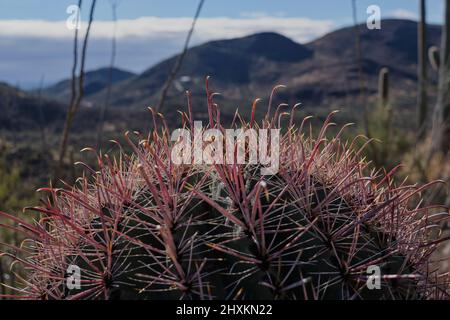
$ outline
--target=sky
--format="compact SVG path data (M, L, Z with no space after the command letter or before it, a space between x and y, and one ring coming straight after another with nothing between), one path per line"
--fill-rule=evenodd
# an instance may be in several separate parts
M0 80L26 88L34 87L42 80L45 86L69 76L72 57L72 42L74 30L69 29L66 22L70 15L66 9L71 5L77 4L79 0L0 0ZM287 36L300 43L306 43L340 27L352 24L351 0L205 0L204 5L191 44L195 45L212 40L239 37L258 32L275 31ZM117 42L117 53L116 66L128 70L138 73L180 51L199 0L116 0L118 21L116 26ZM109 65L113 28L111 4L112 0L97 0L94 23L88 48L87 70ZM358 21L364 23L368 17L367 8L371 5L379 5L382 18L394 18L417 19L418 0L356 0ZM431 23L441 23L443 14L443 0L427 0L427 20ZM81 12L81 34L86 29L91 0L84 0Z

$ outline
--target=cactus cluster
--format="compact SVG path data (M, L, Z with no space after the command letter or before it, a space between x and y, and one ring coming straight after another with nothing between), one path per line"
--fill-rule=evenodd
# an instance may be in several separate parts
M439 225L449 217L446 213L436 214L435 208L421 207L420 194L426 188L394 182L394 170L388 173L371 168L355 147L361 136L347 143L340 138L345 127L332 137L328 137L327 131L332 124L330 115L317 135L306 129L309 117L296 124L295 105L289 114L280 111L283 105L271 109L272 97L276 87L272 92L266 115L260 122L255 120L256 101L253 106L250 122L236 112L230 128L279 128L285 123L279 146L280 166L277 174L261 176L259 164L189 164L175 165L171 160L172 141L168 127L162 115L152 112L154 128L148 135L126 133L126 139L133 152L122 152L116 158L96 153L99 167L95 169L85 164L87 175L78 179L74 186L41 189L46 195L41 206L28 209L38 213L39 218L32 223L20 220L16 216L5 213L1 215L14 221L25 239L20 247L5 245L3 254L16 260L26 272L13 297L29 299L440 299L448 297L448 275L441 277L431 268L430 256L442 241ZM207 88L209 128L225 129L220 119L220 108ZM367 288L368 270L373 265L381 270L379 288ZM191 129L194 121L192 105L188 100L188 112L180 112L184 129ZM80 287L67 286L71 265L80 269Z

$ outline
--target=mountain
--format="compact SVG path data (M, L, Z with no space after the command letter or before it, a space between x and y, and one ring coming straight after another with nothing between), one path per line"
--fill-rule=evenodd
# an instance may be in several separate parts
M62 122L65 115L65 109L63 105L55 101L26 92L5 83L0 82L0 113L0 128L9 131L21 131L31 129L35 129L40 126L45 126L57 122Z
M46 97L33 92L27 92L0 81L0 149L3 140L8 140L15 146L23 145L19 142L28 141L24 144L38 149L42 146L43 136L46 135L49 146L57 148L66 117L67 104ZM123 132L131 127L137 130L145 127L147 118L145 108L139 108L125 112L123 108L111 108L106 116L109 125L105 127L105 131L112 132L117 136L121 137ZM99 122L99 108L81 107L73 122L71 138L74 142L80 141L82 147L94 140Z
M84 82L85 97L88 97L106 88L110 82L110 76L111 78L111 83L114 84L134 76L134 73L116 68L106 67L86 72ZM43 95L62 101L67 101L70 99L71 85L71 79L66 79L48 87L43 90Z
M405 66L415 65L417 60L417 22L408 20L389 19L382 21L382 26L380 30L368 30L365 25L360 25L359 29L361 33L361 47L364 58L390 65ZM355 32L353 27L346 27L330 33L308 44L310 48L320 52L328 57L338 54L343 57L354 57L355 50L354 46L355 36ZM441 27L437 25L428 25L427 35L429 45L435 45L440 43L440 35Z
M225 87L229 85L237 87L267 83L274 81L281 76L280 72L289 65L310 58L313 52L306 47L276 33L261 33L242 38L229 40L213 41L189 49L174 85L175 92L184 92L185 88L195 89L203 86L205 76L210 75L214 77L214 83ZM112 95L112 104L117 105L146 105L150 97L157 97L159 91L163 85L173 65L178 57L174 56L150 68L139 75L113 86Z
M264 99L256 110L264 112L270 90L277 84L284 84L288 87L278 92L273 104L284 102L291 104L302 102L302 108L297 112L320 118L332 109L339 109L343 111L339 118L340 122L361 122L360 112L361 108L359 72L355 51L355 31L353 26L337 30L306 44L299 44L280 34L266 32L236 39L214 41L190 48L187 53L183 64L168 94L164 112L169 125L176 125L174 114L176 110L185 108L185 89L192 90L196 119L206 119L205 76L211 75L210 87L212 91L223 93L214 100L220 104L222 120L231 117L238 105L244 113L249 111L252 100L258 97ZM417 22L404 20L382 20L382 30L368 30L364 25L360 25L363 81L367 90L368 106L374 106L377 92L378 72L383 66L390 69L390 99L392 103L395 126L412 127L416 118L415 112L417 85ZM49 147L57 148L66 113L71 81L66 80L43 90L41 97L37 92L27 92L0 82L0 125L1 139L9 139L18 145L22 142L26 147L19 158L26 158L34 154L30 149L41 149L40 136L46 135ZM105 137L119 139L126 130L148 130L150 121L146 106L156 105L161 90L178 56L174 56L159 63L137 75L117 69L112 69L111 105L105 118ZM75 149L94 144L100 114L98 106L103 106L110 73L108 67L86 73L86 93L83 106L94 106L81 108L74 121L71 139ZM441 28L436 25L428 25L428 46L439 45ZM433 106L437 73L430 68L429 105ZM35 171L35 156L24 166L32 171L31 176L39 176Z
M294 97L309 103L321 105L350 105L360 91L359 71L355 39L355 31L353 27L347 27L331 33L306 45L310 49L314 51L314 59L298 65L285 71L280 81L288 84ZM416 99L417 61L417 23L409 20L382 20L382 30L368 30L364 24L359 26L361 39L362 75L370 99L373 100L377 91L378 73L382 67L387 67L390 72L390 85L392 98L399 104L415 104ZM428 46L440 44L441 29L439 25L428 25ZM436 74L430 70L430 77L434 82Z
M355 44L355 31L353 27L347 27L335 31L309 43L299 44L284 36L274 33L261 33L237 39L213 41L189 49L177 78L169 93L168 104L178 106L183 103L185 89L193 91L194 98L203 96L204 90L204 77L210 74L212 89L221 93L234 109L237 104L247 103L256 97L267 97L272 87L277 84L284 84L288 86L280 95L291 103L301 101L305 107L316 108L326 106L330 108L355 105L360 89ZM415 102L417 47L417 23L413 21L392 19L382 21L382 30L368 30L365 25L360 25L362 61L362 74L369 100L374 101L377 88L378 71L383 67L388 67L390 71L392 97L399 105L407 105ZM116 106L139 107L156 104L161 88L178 56L174 56L148 69L141 74L113 85L111 103ZM440 26L428 25L428 45L438 45L440 40ZM94 102L104 101L105 90L89 97ZM436 78L432 71L429 72L433 82Z

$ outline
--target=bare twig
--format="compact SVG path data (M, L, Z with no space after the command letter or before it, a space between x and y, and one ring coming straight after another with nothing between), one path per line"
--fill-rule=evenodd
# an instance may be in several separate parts
M373 138L370 132L367 104L366 86L364 77L363 72L363 68L362 63L363 63L361 43L360 29L358 24L357 17L357 13L356 0L352 0L352 12L354 25L355 35L355 44L356 56L358 68L358 75L360 91L360 102L363 107L363 121L365 134L369 139ZM377 155L377 151L375 145L372 143L371 145L372 157L375 163L379 163Z
M78 111L84 94L84 71L86 54L89 35L93 19L94 12L96 1L97 0L93 0L91 4L89 20L88 25L84 39L83 44L81 56L80 71L78 79L78 94L76 94L75 89L75 79L74 75L76 71L77 63L77 42L78 32L75 30L74 58L74 64L72 70L72 87L71 100L70 107L68 111L65 123L60 147L58 167L56 171L56 177L59 173L62 168L67 149L68 140L74 117ZM81 0L79 0L80 9L81 7Z
M426 4L425 0L420 0L420 4L419 8L420 12L420 20L418 26L418 102L418 135L419 139L423 138L425 134L427 111L427 48L426 25Z
M182 53L178 57L161 92L160 98L155 111L160 111L162 108L167 95L167 93L171 86L173 81L175 78L181 66L189 45L190 40L194 30L196 22L200 14L202 6L203 6L204 0L200 0L199 4L190 29L186 38Z
M45 115L42 109L43 100L42 97L42 91L44 83L44 76L41 77L39 88L38 91L38 104L39 122L38 126L40 131L41 136L42 150L48 150L47 140L46 135L46 126Z
M444 23L442 28L441 41L441 52L439 73L438 94L437 101L433 116L433 124L432 135L433 151L441 152L445 155L449 152L450 146L450 104L449 100L450 90L450 0L445 0Z
M360 100L363 105L363 119L365 130L366 136L370 138L369 129L368 113L367 108L366 101L367 103L366 94L366 88L364 79L363 75L362 64L362 53L360 35L360 31L357 19L357 15L356 0L352 0L352 12L354 24L355 38L355 46L358 69L358 75L360 91Z
M65 125L63 133L63 138L61 143L60 152L60 156L59 160L60 162L58 166L57 171L59 171L62 164L65 153L68 133L69 121L74 103L77 95L76 86L76 73L78 62L78 25L75 29L73 48L73 62L71 74L71 94L69 104L69 108L67 113ZM78 7L81 11L82 4L82 0L78 0ZM79 21L79 17L77 17L77 21ZM80 12L77 13L80 14Z
M105 116L109 103L110 99L112 82L113 82L113 69L115 64L116 52L116 39L117 17L117 0L112 0L111 2L113 21L113 31L112 44L111 57L109 69L108 83L106 95L105 102L100 111L99 123L98 127L97 140L96 144L98 149L100 147L103 136Z

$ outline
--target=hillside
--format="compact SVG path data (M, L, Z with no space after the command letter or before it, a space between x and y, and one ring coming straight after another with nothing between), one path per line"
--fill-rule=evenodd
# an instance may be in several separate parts
M194 111L204 115L204 80L206 75L211 75L211 89L221 93L224 98L217 97L225 116L231 115L237 106L247 107L255 97L266 98L275 84L286 84L288 88L280 91L278 100L291 103L301 102L306 113L325 114L331 109L340 109L349 115L346 120L355 121L361 108L358 68L355 50L355 32L353 26L337 30L307 44L299 44L280 34L266 32L235 39L212 41L189 49L181 69L169 93L165 107L172 114L184 104L185 98L184 90L193 91ZM405 20L383 20L381 30L369 30L361 24L362 71L369 105L375 102L379 70L384 66L390 69L390 84L391 102L397 109L397 116L406 116L413 111L416 101L417 22ZM137 75L118 69L112 69L112 77L111 108L108 116L114 124L124 118L116 119L122 107L126 107L134 125L143 119L134 119L131 114L157 103L161 89L178 56L173 56L151 67ZM89 122L94 122L98 115L96 106L103 105L110 73L108 67L86 72L84 106L94 106L90 112ZM62 102L66 108L70 90L70 80L66 79L42 91L46 98ZM428 29L428 45L438 45L440 38L440 26L430 25ZM430 69L430 100L432 104L437 73ZM38 119L31 115L31 120ZM87 121L80 121L84 126Z
M0 129L7 131L12 131L35 130L42 126L46 126L55 122L61 122L64 117L65 109L64 105L52 100L29 93L16 88L5 83L0 82L0 113Z
M287 102L291 105L300 101L303 105L296 114L300 117L306 115L313 115L320 120L332 109L340 109L339 123L354 122L361 126L362 103L359 97L360 92L354 38L354 29L350 27L337 30L307 44L299 44L284 36L274 33L261 33L237 39L213 41L189 49L182 67L169 93L164 112L168 125L177 126L179 118L175 111L186 107L184 90L188 89L193 92L194 111L198 120L207 118L204 82L206 74L211 76L211 90L223 93L214 100L221 105L221 118L225 120L231 118L237 106L243 114L250 111L251 101L257 97L264 98L256 111L264 112L270 90L277 84L286 84L288 88L279 91L274 103ZM14 146L8 153L15 159L26 159L24 167L32 171L31 176L40 176L44 182L48 171L35 172L36 163L42 163L42 154L55 158L66 113L70 82L66 80L46 89L41 97L35 92L26 92L4 83L0 83L0 128L2 139ZM368 108L373 107L377 93L378 71L386 65L390 70L390 92L394 126L405 134L412 133L416 123L416 97L417 23L404 20L387 20L382 22L382 30L368 30L361 25L363 65L362 71L368 94ZM151 125L150 117L146 107L156 105L160 90L175 61L175 56L158 63L138 75L118 70L113 71L115 83L112 87L111 106L108 110L105 121L105 139L121 139L126 130L147 131ZM86 73L86 96L73 124L71 142L74 150L93 145L96 138L100 113L99 107L104 105L109 68L103 68ZM439 44L440 27L431 25L428 30L429 46ZM437 73L430 68L429 105L433 107Z
M110 77L112 84L122 81L134 76L133 73L116 68L105 68L107 67L86 72L85 76L84 85L85 94L87 97L99 92L107 87L110 82ZM71 87L71 79L66 79L48 87L43 90L43 95L65 102L69 100Z
M192 48L187 52L184 63L169 94L169 105L179 105L183 100L184 90L189 89L193 91L194 97L199 96L204 92L204 75L212 76L213 89L222 93L228 101L233 101L237 104L246 103L256 96L266 97L274 84L285 84L289 88L283 92L283 97L292 102L301 101L305 107L332 107L353 106L359 93L358 67L355 52L354 27L340 29L312 42L302 45L276 33L262 33L236 39L209 42ZM385 66L390 69L393 97L399 105L408 105L414 102L416 98L410 92L415 92L417 49L417 22L405 20L383 20L381 30L368 30L365 26L360 26L363 62L363 75L370 101L376 92L378 71ZM117 106L145 106L156 104L160 90L177 56L165 60L136 76L115 84L112 91L112 105ZM428 29L429 45L438 45L440 37L440 26L431 25ZM94 102L103 101L104 90L87 98ZM431 80L435 80L434 73L430 72Z

